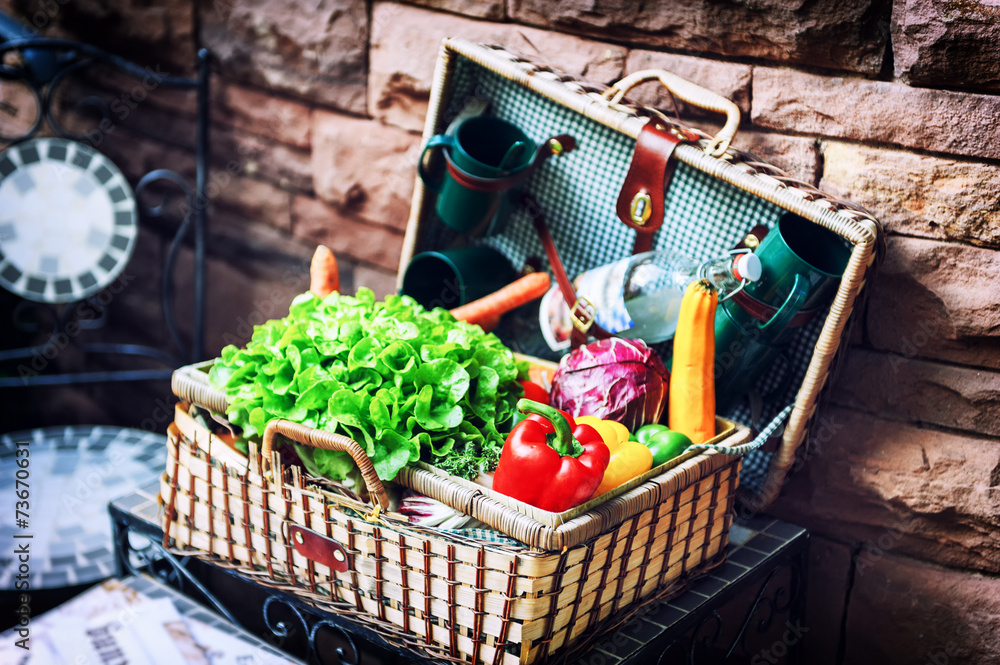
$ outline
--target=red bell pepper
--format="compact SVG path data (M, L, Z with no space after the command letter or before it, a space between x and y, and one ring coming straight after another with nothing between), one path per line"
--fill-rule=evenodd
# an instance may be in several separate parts
M588 500L600 484L610 459L610 453L599 432L589 425L577 425L571 416L557 409L522 398L517 405L518 410L532 415L515 426L506 439L493 481L493 490L550 512L563 512Z
M525 380L519 382L523 389L523 397L546 405L550 405L550 397L548 392L540 385L534 382Z

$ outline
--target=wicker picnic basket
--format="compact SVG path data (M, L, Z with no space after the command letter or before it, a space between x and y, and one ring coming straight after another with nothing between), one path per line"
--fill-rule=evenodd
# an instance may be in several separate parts
M690 453L666 471L639 479L608 500L550 520L519 509L489 491L424 468L403 468L396 482L454 507L493 529L471 533L416 527L391 510L383 487L362 448L350 439L283 421L270 421L262 440L244 457L192 417L193 405L222 419L228 411L226 396L209 386L206 363L175 372L173 390L181 400L168 433L168 461L161 485L165 545L208 559L372 626L390 643L423 650L430 658L452 662L528 664L560 657L570 662L648 602L679 593L688 581L722 562L740 481L741 457L756 449L789 420L780 450L764 461L765 476L785 475L805 434L848 319L874 257L881 230L868 213L828 198L727 145L738 125L738 112L728 100L663 73L656 74L682 101L728 113L727 125L717 137L676 147L677 166L657 247L699 245L702 254L728 248L754 222L772 223L786 209L833 230L853 245L851 260L829 312L803 334L805 353L790 400L767 405L757 437L750 442L749 414L737 412L717 420L722 439ZM658 113L629 104L621 95L649 73L627 79L611 89L586 84L497 48L446 39L436 69L424 139L442 131L472 95L489 98L493 113L513 121L536 139L569 131L580 144L572 157L539 170L524 186L546 209L553 235L570 275L628 253L635 233L606 221L641 126ZM273 446L278 436L300 443L350 453L365 479L370 505L283 461ZM400 266L416 252L464 243L435 224L432 202L418 179ZM504 229L480 241L504 251L515 264L542 252L528 222L515 211ZM565 183L587 183L586 192L566 191Z
M721 563L731 526L740 459L710 449L557 527L545 525L489 497L485 491L471 489L425 469L403 469L399 482L452 505L518 540L412 526L404 516L387 511L386 493L363 449L351 439L280 420L270 421L259 450L253 443L248 457L239 453L190 416L190 403L180 402L169 430L167 467L161 481L165 545L235 569L261 583L289 590L319 607L348 615L374 628L390 643L422 650L431 658L454 662L509 664L537 662L572 644L577 654L646 601L679 593L690 580ZM342 495L296 466L285 466L272 444L277 434L307 445L350 452L365 479L372 505ZM216 413L226 413L225 397L208 386L205 366L191 366L174 373L174 392ZM748 429L734 425L720 445L736 447L748 440Z

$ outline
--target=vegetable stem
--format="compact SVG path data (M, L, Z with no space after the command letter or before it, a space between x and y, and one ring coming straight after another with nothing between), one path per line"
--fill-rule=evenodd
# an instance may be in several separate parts
M582 446L575 439L568 421L557 409L531 400L522 398L517 402L517 409L523 413L540 415L550 422L554 429L554 436L549 441L549 445L562 457L571 456L576 457L581 453L573 454L577 449L582 453Z

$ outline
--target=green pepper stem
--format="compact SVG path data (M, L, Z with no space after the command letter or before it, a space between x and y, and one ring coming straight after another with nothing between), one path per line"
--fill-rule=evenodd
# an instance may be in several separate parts
M575 453L578 445L568 421L556 408L539 403L522 397L517 403L517 410L523 413L540 415L550 422L554 429L554 437L550 439L549 445L562 456L579 456Z

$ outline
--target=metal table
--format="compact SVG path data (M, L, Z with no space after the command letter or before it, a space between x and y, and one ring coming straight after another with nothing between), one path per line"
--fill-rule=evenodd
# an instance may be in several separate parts
M725 563L694 582L688 590L668 601L650 603L632 618L606 633L598 645L578 662L588 665L638 665L648 663L762 663L798 662L804 632L802 628L807 568L808 532L803 528L763 516L737 520L733 525ZM109 504L119 575L135 574L143 566L160 579L192 597L215 608L220 614L292 655L313 663L380 664L435 662L420 653L391 645L378 633L344 616L322 611L292 595L265 586L223 567L191 557L180 557L163 548L157 498L158 484L152 483Z
M8 555L19 545L29 546L31 591L51 590L92 584L113 574L112 534L104 515L104 506L112 499L158 478L165 463L165 436L141 430L104 426L68 426L44 428L0 435L0 493L8 503L0 516L0 538L5 552L0 557L0 590L14 590L20 566L18 557Z

